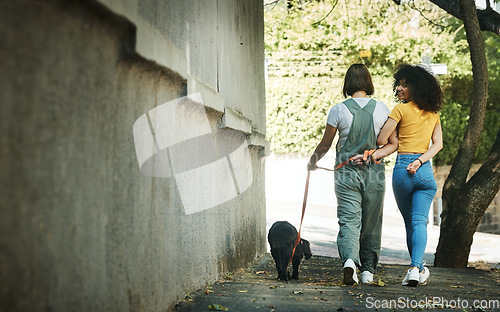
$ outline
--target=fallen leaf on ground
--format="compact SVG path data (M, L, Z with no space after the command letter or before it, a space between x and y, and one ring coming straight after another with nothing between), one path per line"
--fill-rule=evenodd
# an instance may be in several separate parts
M229 309L221 305L215 304L211 304L213 305L209 305L209 310L222 311L226 311Z
M380 279L379 278L378 282L372 282L372 284L377 286L382 287L386 286L386 284Z

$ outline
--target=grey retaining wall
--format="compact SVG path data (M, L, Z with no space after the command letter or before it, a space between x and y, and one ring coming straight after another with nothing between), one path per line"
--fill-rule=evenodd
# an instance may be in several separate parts
M265 122L262 1L55 1L21 1L1 5L0 78L0 199L0 311L168 311L189 292L223 277L226 272L242 267L266 251L264 177ZM154 109L191 94L197 95L194 100L186 100L169 115L151 115ZM148 116L146 125L151 139L150 145L144 143L148 135L134 137L133 126L141 116ZM147 173L137 158L160 150L165 154L152 160L154 170ZM167 146L160 136L169 136L170 131L177 131ZM197 139L203 134L211 143ZM170 173L155 176L160 169ZM195 209L187 211L188 201Z

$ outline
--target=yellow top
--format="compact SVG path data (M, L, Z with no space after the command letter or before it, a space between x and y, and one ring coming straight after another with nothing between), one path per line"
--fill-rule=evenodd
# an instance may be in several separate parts
M429 112L419 109L417 105L413 102L397 104L389 115L390 118L398 122L398 129L399 141L398 152L411 153L416 153L421 154L426 152L430 144L432 134L436 124L440 123L439 115L437 113Z

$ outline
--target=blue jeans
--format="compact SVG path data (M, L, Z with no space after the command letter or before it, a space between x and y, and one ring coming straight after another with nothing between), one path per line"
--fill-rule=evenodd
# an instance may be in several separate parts
M411 174L406 170L407 166L418 158L422 154L406 154L404 155L398 155L393 173L393 190L398 207L403 217L405 223L407 247L411 258L411 267L419 267L421 271L423 268L423 258L427 241L427 225L430 206L437 190L437 186L432 169L431 164L427 161L419 168L415 174Z

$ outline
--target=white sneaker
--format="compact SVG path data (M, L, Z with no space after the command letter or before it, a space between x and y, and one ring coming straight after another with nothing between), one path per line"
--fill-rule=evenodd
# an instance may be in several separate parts
M425 285L427 284L427 280L430 274L429 268L425 267L424 268L419 274L419 284L421 285Z
M412 268L414 269L409 269L402 283L403 286L409 286L416 287L419 283L420 279L420 275L419 270L417 267Z
M369 284L373 283L373 274L371 272L367 271L363 271L362 273L361 271L361 283L365 284Z
M354 285L352 284L358 283L358 278L356 272L356 266L353 260L352 259L348 259L344 264L343 271L343 283L347 285Z

